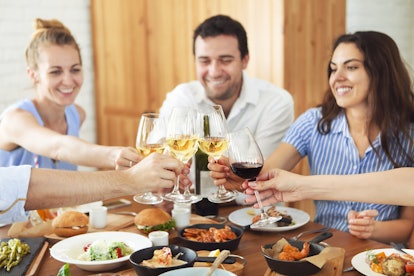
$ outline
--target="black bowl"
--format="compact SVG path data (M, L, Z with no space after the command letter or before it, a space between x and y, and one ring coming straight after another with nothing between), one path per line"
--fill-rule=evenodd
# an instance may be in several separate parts
M141 265L142 261L150 259L153 257L154 250L160 249L166 246L155 246L147 248L142 249L134 252L130 255L129 261L131 262L135 269L136 273L140 276L155 276L168 271L186 267L191 267L193 266L197 256L197 254L195 251L188 248L174 245L167 246L170 248L173 256L176 256L179 252L184 253L177 258L181 260L188 262L187 263L179 266L166 267L158 268L152 268L145 266Z
M232 225L228 225L231 229L237 236L235 239L223 242L201 242L193 241L188 239L183 236L185 229L190 228L208 229L212 227L219 229L225 228L226 224L196 224L194 225L188 226L184 228L179 231L178 236L182 241L185 246L197 251L200 250L206 250L210 251L218 249L223 250L227 249L231 251L237 249L244 232L241 228Z
M262 252L262 253L265 258L269 268L274 271L280 274L287 275L297 276L304 275L311 275L317 273L322 269L307 261L286 261L271 257L267 255ZM319 254L325 247L318 243L310 242L310 246L309 257L315 255ZM303 241L289 241L290 244L296 247L300 250L303 248ZM263 247L266 249L271 249L275 243L267 244Z

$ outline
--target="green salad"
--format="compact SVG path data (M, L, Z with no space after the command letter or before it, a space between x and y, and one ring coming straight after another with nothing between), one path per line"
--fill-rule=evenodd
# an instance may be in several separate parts
M130 247L123 242L102 240L98 240L83 247L84 252L79 256L79 260L90 261L100 261L116 259L126 256L130 255L133 251Z

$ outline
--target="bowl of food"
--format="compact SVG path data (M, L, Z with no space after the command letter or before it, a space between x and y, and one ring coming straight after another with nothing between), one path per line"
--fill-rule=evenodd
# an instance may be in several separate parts
M325 232L310 241L288 240L282 239L275 243L267 244L263 246L261 251L266 261L269 268L273 271L283 275L311 275L320 271L322 268L309 261L306 258L319 255L325 247L325 246L319 243L319 242L332 236L331 232Z
M197 253L195 251L188 248L174 245L168 246L155 246L139 250L132 253L129 258L130 261L138 275L153 276L172 270L178 269L186 267L192 267L197 257Z
M148 247L152 246L151 242L148 238L138 234L126 232L115 231L113 232L102 232L88 233L75 236L60 241L51 247L50 253L53 258L63 263L67 263L72 264L84 270L96 272L110 270L120 266L127 262L132 252Z
M195 224L184 228L179 231L178 236L182 241L185 246L190 248L194 250L207 250L211 251L216 249L223 250L227 249L231 251L237 249L237 248L244 233L243 229L235 226L223 224Z
M210 268L204 267L186 267L188 268L184 268L173 270L160 274L160 276L188 276L201 275L205 275L209 272ZM236 274L232 273L232 272L221 269L217 269L213 272L212 276L236 276Z

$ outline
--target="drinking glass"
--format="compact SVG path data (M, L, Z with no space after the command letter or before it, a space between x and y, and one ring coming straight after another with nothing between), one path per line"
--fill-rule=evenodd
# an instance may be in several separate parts
M201 134L199 141L199 147L202 151L211 156L217 161L221 156L228 148L228 136L227 125L225 117L221 105L215 105L213 106L207 107L201 110L201 114L203 125ZM223 203L231 201L235 199L236 195L233 191L229 191L225 189L224 185L220 185L217 189L217 191L209 195L208 198L211 202L218 203Z
M229 162L233 173L242 178L249 181L255 181L255 179L262 169L264 163L264 159L260 149L252 134L248 128L241 129L242 130L230 133L230 143L228 151ZM261 216L260 220L250 226L251 228L262 227L275 222L281 219L281 217L269 217L265 212L260 199L258 192L254 191L261 210Z
M172 111L168 123L166 139L167 150L176 158L185 163L187 163L191 159L198 149L198 112L194 109L187 107L175 107ZM171 201L183 203L194 203L199 201L203 198L190 192L190 187L186 186L182 195L179 190L179 175L172 191L172 192L165 194L164 199Z
M140 119L136 140L136 148L140 156L144 158L154 152L163 153L165 148L166 130L166 126L165 119L160 118L159 114L155 113L143 113ZM146 204L157 204L162 202L163 200L162 196L151 192L143 192L145 193L138 194L134 196L134 200L139 203Z

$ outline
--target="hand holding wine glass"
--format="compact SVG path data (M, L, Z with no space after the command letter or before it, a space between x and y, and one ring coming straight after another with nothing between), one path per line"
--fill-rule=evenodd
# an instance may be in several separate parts
M188 107L175 107L172 112L168 122L166 141L167 147L170 153L175 157L184 163L188 162L196 152L198 148L198 115L197 111ZM183 194L180 193L179 188L179 176L177 180L172 192L164 195L164 199L171 201L185 203L194 203L200 201L202 198L190 192L190 187L186 186Z
M203 123L203 128L202 134L199 141L199 147L202 151L211 156L217 161L228 148L228 136L227 125L225 117L221 105L213 105L215 106L206 107L201 115ZM217 191L208 196L208 198L211 202L218 203L223 203L231 201L235 199L236 195L233 191L226 190L224 186L220 185L217 190Z
M154 152L163 153L165 148L166 127L165 120L156 113L144 113L141 117L138 129L136 140L136 146L139 156L145 157L149 155ZM134 196L134 200L139 203L146 204L157 204L163 201L162 197L151 192L146 192L142 194L138 194Z
M259 174L264 164L264 159L260 149L252 134L248 128L241 129L243 130L230 133L230 143L228 152L229 154L229 162L233 173L240 177L249 181L254 181ZM260 227L276 222L282 218L280 217L268 217L264 210L258 193L255 193L261 210L261 219L250 226L251 228Z

